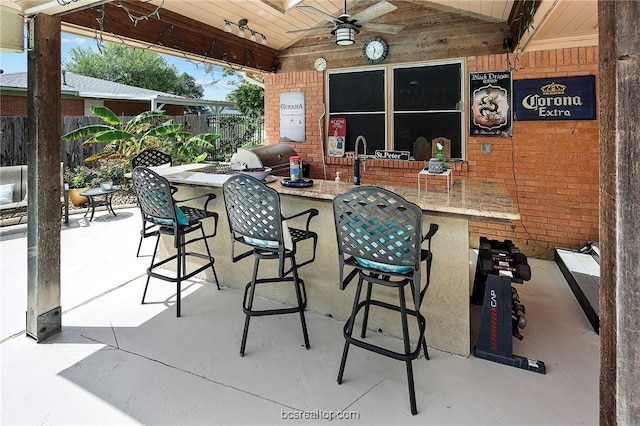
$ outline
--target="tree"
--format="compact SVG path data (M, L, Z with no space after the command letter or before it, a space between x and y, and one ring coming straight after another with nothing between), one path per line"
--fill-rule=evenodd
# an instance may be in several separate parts
M253 116L264 116L264 88L254 84L244 81L234 91L227 95L227 99L232 102L241 114Z
M264 74L257 73L237 71L232 68L223 68L222 77L235 77L235 79L228 79L227 83L236 87L236 89L227 95L227 100L234 103L237 110L243 115L260 116L264 116ZM213 66L205 67L205 72L213 74Z
M195 84L195 79L184 72L180 77L175 66L168 64L164 58L155 52L141 50L122 45L107 43L99 52L86 48L75 47L70 52L70 59L64 61L63 65L68 71L83 75L102 79L133 86L189 97L197 95L199 88L202 97L203 87Z
M178 76L178 81L173 93L182 96L195 99L202 99L204 95L204 91L202 86L197 84L195 78L188 74L183 72L182 74Z

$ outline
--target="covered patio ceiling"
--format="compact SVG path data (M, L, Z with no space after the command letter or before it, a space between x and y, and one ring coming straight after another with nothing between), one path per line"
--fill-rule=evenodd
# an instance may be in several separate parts
M397 9L364 22L353 46L336 46L329 21L299 6L310 6L335 17L343 13L343 0L162 0L140 1L42 0L2 0L3 4L14 3L28 15L43 13L61 16L63 31L188 58L201 62L269 72L310 70L316 57L323 56L329 61L329 69L363 65L360 53L365 39L375 36L383 37L389 46L389 62L399 63L505 52L505 38L509 40L511 50L527 51L593 45L597 44L597 0L432 0L389 0ZM352 16L384 0L347 0L347 12ZM368 27L366 23L402 25L402 29L395 33L384 33ZM237 36L238 24L243 19L248 20L246 38ZM225 21L229 21L232 32L225 32ZM256 41L249 40L251 30L255 32ZM263 35L267 45L261 43Z

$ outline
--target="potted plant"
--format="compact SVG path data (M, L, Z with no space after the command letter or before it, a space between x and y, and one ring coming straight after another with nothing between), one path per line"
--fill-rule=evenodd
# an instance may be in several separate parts
M64 172L64 180L69 186L69 198L74 206L78 207L87 203L88 201L87 197L81 196L80 193L91 188L92 182L96 175L95 171L86 166L78 166L73 169L66 168Z

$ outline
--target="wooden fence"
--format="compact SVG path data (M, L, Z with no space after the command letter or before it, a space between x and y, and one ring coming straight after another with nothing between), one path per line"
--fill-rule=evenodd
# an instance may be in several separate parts
M177 124L183 124L185 130L195 135L203 133L217 133L222 136L216 143L216 149L208 151L210 160L229 160L231 155L236 151L237 147L248 143L257 144L264 140L264 118L255 119L239 115L217 115L202 116L190 115L167 117L166 119L172 119ZM26 117L0 117L0 166L27 164L27 121ZM82 141L66 142L61 140L61 159L67 167L73 168L78 165L84 165L84 159L101 151L105 146L98 144L87 147L82 147ZM65 134L80 127L93 124L105 124L100 118L87 116L66 116L61 118L61 134ZM125 122L132 117L124 117L121 121Z

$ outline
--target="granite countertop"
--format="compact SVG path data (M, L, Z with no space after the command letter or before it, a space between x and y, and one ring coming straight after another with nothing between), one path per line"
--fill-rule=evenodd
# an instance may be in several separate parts
M512 198L504 185L497 183L492 183L458 180L454 184L450 192L440 191L428 191L407 187L381 185L381 187L396 193L421 207L426 213L447 215L456 217L463 216L473 219L496 221L507 221L520 220L520 214ZM280 184L281 177L277 177L267 184L282 194L322 200L329 200L355 186L352 183L315 179L313 186L305 188L297 188L285 187ZM231 175L197 172L204 165L189 165L189 167L181 166L162 169L162 173L170 183L207 187L221 187Z
M501 184L469 181L462 180L455 182L450 192L442 191L425 191L423 187L419 192L417 188L380 185L380 187L391 191L418 205L423 211L450 215L511 221L520 219L520 214L505 186ZM355 186L351 183L347 183L324 180L314 180L314 186L306 188L292 188L284 187L278 183L269 184L281 194L296 195L311 198L331 200L336 196Z

